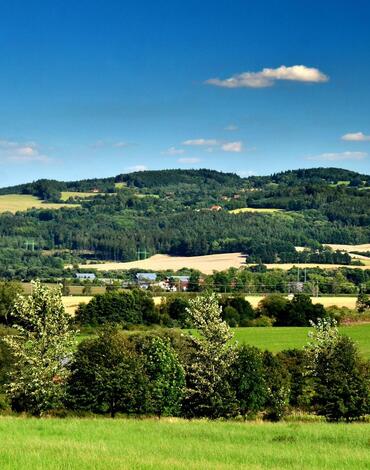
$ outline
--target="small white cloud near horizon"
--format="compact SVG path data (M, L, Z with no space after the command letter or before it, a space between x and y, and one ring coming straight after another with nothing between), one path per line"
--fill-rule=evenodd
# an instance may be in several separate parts
M239 130L239 127L237 125L233 124L231 124L227 125L224 129L224 130L229 131L235 131Z
M285 66L283 65L277 68L265 68L261 71L257 72L246 72L234 75L226 79L212 78L205 81L205 84L227 88L263 88L273 86L277 80L293 81L309 83L323 83L329 81L329 77L318 69L301 65Z
M177 160L179 163L190 164L199 163L201 161L200 159L195 157L191 157L187 158L186 157L184 158L180 158Z
M219 140L211 139L197 138L199 139L192 139L186 140L182 142L182 145L193 146L215 146L220 144Z
M134 165L127 168L127 171L132 172L136 172L147 171L148 169L147 165L139 164L138 165Z
M162 152L162 154L167 155L172 155L170 156L176 155L180 155L185 153L185 151L184 149L180 149L173 146L169 148L166 151Z
M243 145L241 141L237 141L233 142L228 142L222 145L221 147L223 151L228 152L233 152L238 153L242 152L243 148Z
M344 152L333 152L323 153L319 155L306 157L307 160L316 161L331 161L354 160L361 160L367 157L369 155L365 152L351 151Z
M48 156L42 153L39 146L36 142L26 142L22 143L8 140L1 139L0 142L0 159L4 161L16 162L21 163L35 162L48 163L54 160Z
M348 141L356 141L361 142L366 141L370 141L370 135L365 135L364 133L360 132L356 132L354 133L350 133L344 134L341 138L341 140Z

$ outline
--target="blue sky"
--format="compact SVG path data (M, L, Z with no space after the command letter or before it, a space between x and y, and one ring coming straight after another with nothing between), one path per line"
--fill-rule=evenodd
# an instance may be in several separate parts
M370 4L367 0L339 1L237 1L127 1L13 0L0 5L0 185L4 186L46 177L66 180L113 175L138 169L183 168L212 168L242 174L266 174L287 169L320 166L337 166L368 173L370 156Z

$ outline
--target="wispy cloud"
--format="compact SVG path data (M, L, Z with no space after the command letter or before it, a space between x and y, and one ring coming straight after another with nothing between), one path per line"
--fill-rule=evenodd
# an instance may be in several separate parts
M96 150L106 148L125 148L129 147L134 144L124 141L112 141L102 140L98 140L89 145L91 146L90 147Z
M228 142L222 145L221 148L223 151L228 152L233 152L238 153L242 152L243 148L243 145L241 141L237 141L233 142Z
M131 166L127 168L127 171L132 172L139 172L148 170L148 168L147 166L142 164L138 164L138 165Z
M225 79L215 78L208 79L205 83L211 85L227 88L263 88L273 86L277 80L293 81L311 83L320 83L329 81L329 77L316 68L307 67L303 65L285 66L283 65L277 68L265 68L261 71L257 72L246 72L239 74L237 74Z
M354 133L350 133L344 134L341 138L342 140L347 141L370 141L370 135L365 135L364 133L360 132L356 132Z
M361 160L367 157L368 154L366 152L346 151L347 152L329 153L323 153L315 156L311 156L307 157L307 160L320 161L330 161L353 160Z
M19 142L7 140L2 139L4 140L0 140L0 159L4 161L24 163L33 162L48 163L54 160L40 150L40 146L35 142Z
M224 129L224 130L229 131L235 131L239 130L239 127L237 125L233 124L231 124L227 125Z
M178 161L179 163L188 164L193 164L197 163L201 161L199 158L194 157L191 157L187 158L179 158Z
M197 138L199 139L192 139L182 142L182 145L191 146L199 146L206 147L204 151L211 153L217 150L221 150L225 152L233 152L238 153L243 151L243 143L240 141L225 141L214 139Z
M173 147L168 148L166 151L162 152L162 154L173 156L176 155L180 155L185 153L185 150L180 148L177 148L173 146Z
M219 141L214 139L210 139L198 138L199 139L194 139L186 140L183 142L182 143L183 145L192 146L214 146L219 145Z

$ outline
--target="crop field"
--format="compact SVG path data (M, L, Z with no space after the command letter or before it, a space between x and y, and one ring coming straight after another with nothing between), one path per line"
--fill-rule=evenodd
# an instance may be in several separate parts
M66 312L73 316L74 315L77 308L80 303L87 303L93 298L90 296L63 296L63 304Z
M338 250L348 252L354 252L352 251L361 252L366 252L370 251L370 243L366 243L368 244L351 245L341 244L326 244L324 245L330 247L334 250Z
M234 328L233 331L235 335L234 337L240 344L248 344L259 348L268 350L272 352L278 352L286 349L301 348L308 342L308 333L311 329L307 327L245 327L243 328ZM348 336L357 343L361 354L364 358L370 359L370 324L356 324L348 326L343 326L339 328L341 333Z
M0 195L0 213L6 212L10 212L14 213L18 211L25 211L32 208L43 209L58 209L62 207L70 207L68 208L78 207L78 204L47 203L46 203L34 196L30 195L12 194L8 195Z
M159 270L178 270L185 267L197 269L206 274L212 274L213 271L219 271L226 270L230 267L237 267L245 266L245 257L240 253L228 253L224 254L211 255L188 257L178 257L158 254L144 260L128 262L109 262L98 264L90 264L85 267L95 269L100 271L119 270L127 270L136 268L140 269Z
M205 274L211 274L215 271L223 271L233 267L238 268L247 266L244 254L240 253L226 253L210 255L186 257L157 254L144 260L125 262L106 262L94 264L82 265L80 267L94 269L101 271L109 271L134 269L153 270L172 270L176 271L182 268L189 268L196 269ZM341 267L346 267L345 265L331 264L303 263L275 263L266 265L268 269L277 269L288 270L294 267L307 268L314 268L319 267L323 269L335 269ZM368 265L354 267L360 269L369 269Z
M250 422L211 422L206 420L156 419L125 419L91 418L45 419L2 417L0 421L0 469L5 470L59 470L63 469L76 470L171 469L233 470L238 469L259 470L309 470L316 469L331 470L368 469L370 465L369 443L370 431L368 424L329 424L322 422L301 422L297 421L276 423Z
M274 208L258 208L244 207L246 208L242 208L234 209L229 211L230 213L237 214L246 212L261 213L265 213L282 212L282 209Z
M326 307L332 306L345 307L352 309L355 309L357 297L333 296L323 296L321 297L311 297L312 303L319 303ZM263 295L248 295L244 297L254 308L258 306L259 302L266 296ZM154 296L153 298L156 305L160 304L163 297L159 296Z

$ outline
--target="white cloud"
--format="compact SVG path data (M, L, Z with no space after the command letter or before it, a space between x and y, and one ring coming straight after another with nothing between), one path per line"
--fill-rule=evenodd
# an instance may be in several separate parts
M214 78L209 79L204 83L220 87L231 88L261 88L273 86L277 80L284 80L311 83L319 83L328 81L329 77L316 68L307 67L303 65L285 66L283 65L275 69L269 68L265 68L261 71L257 72L246 72L234 75L231 77L226 79Z
M342 136L341 139L345 141L370 141L370 135L366 135L361 132L357 132L355 133L348 133Z
M171 147L166 150L167 151L162 152L162 154L169 155L178 155L186 153L184 149L180 149L175 147Z
M208 139L201 138L197 139L193 139L187 140L182 143L183 145L192 146L214 146L219 145L219 141L218 141L214 139Z
M47 163L52 161L52 159L46 155L41 152L38 144L34 142L18 142L6 140L0 140L0 159L4 161L17 162L36 162Z
M241 141L237 141L233 142L229 142L222 144L221 148L222 148L223 151L228 152L233 152L240 153L243 149L243 145Z
M322 161L330 161L353 160L361 160L367 157L368 154L366 152L346 151L347 152L329 153L323 153L319 155L307 157L307 160Z
M229 131L235 131L239 130L238 126L237 126L234 124L230 124L224 128L224 130Z
M117 141L115 142L103 140L97 140L97 141L91 144L90 143L90 147L96 150L98 149L107 148L126 148L133 144L128 143L130 142L122 141Z
M118 148L124 148L129 146L131 145L127 142L123 141L118 141L120 142L116 142L112 144L113 147Z
M188 158L179 158L178 161L179 163L192 164L197 163L201 161L199 158L194 158L190 157Z
M139 164L127 168L128 171L131 172L137 172L144 171L148 170L148 167L145 165Z

